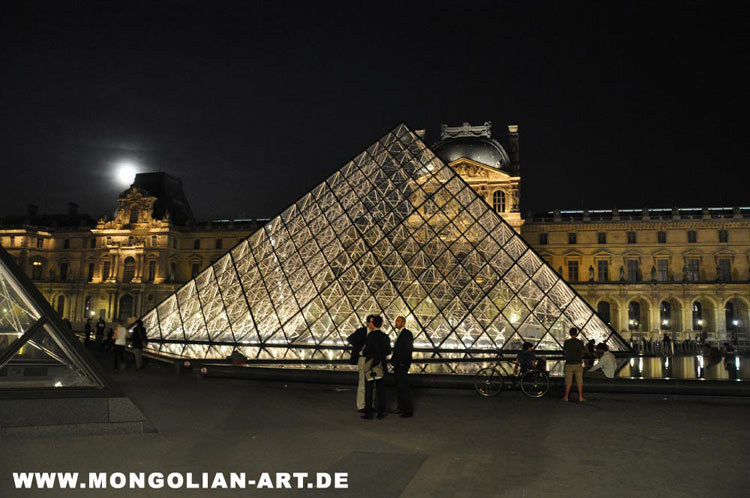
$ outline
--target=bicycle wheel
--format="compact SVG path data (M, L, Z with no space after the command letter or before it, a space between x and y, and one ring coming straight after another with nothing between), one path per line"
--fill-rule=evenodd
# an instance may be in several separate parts
M524 374L521 380L521 388L524 394L529 397L538 398L542 397L549 391L550 383L547 373L539 370L530 370Z
M490 367L482 369L475 375L474 384L476 390L480 395L488 397L495 396L502 390L503 384L503 378L501 373L497 369Z

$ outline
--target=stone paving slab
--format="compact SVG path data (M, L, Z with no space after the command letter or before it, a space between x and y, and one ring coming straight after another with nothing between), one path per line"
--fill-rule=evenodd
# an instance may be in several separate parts
M144 370L113 374L118 384L160 431L154 434L39 439L3 442L0 457L0 497L84 496L137 497L314 496L306 492L283 490L185 490L29 491L13 489L11 471L88 471L233 472L319 472L337 468L350 472L351 490L317 490L315 496L440 497L651 497L744 497L750 484L746 461L750 440L750 399L736 398L592 394L587 404L565 403L555 399L530 400L515 392L505 392L495 399L483 399L467 391L423 390L416 392L416 416L408 420L391 415L382 420L362 421L355 409L353 388L346 387L198 378L191 375L174 375L170 369L152 363Z

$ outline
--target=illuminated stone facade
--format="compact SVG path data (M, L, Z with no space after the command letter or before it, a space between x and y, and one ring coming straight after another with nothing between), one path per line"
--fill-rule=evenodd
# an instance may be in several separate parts
M87 317L103 317L107 322L118 318L127 321L143 314L235 244L260 226L257 220L223 220L206 223L196 223L184 197L179 180L163 173L139 174L135 183L118 197L119 206L112 218L104 217L98 221L77 212L75 205L71 205L66 215L39 215L31 205L26 215L0 219L0 243L11 254L57 311L79 327ZM159 192L158 197L146 188Z
M572 211L558 211L527 219L523 232L524 238L594 307L625 337L657 339L667 333L677 340L694 339L704 334L708 339L723 342L735 340L747 344L748 307L750 292L750 208L728 208Z
M747 341L750 299L750 208L559 211L521 218L518 126L508 126L507 152L491 135L491 123L475 126L465 124L454 127L442 126L440 141L431 148L460 175L574 287L624 337L656 339L667 332L679 340L705 333L709 339ZM258 219L224 220L196 224L178 180L162 173L140 175L133 186L119 196L119 208L113 217L94 220L71 209L64 216L37 215L33 208L25 215L0 219L0 243L12 254L54 307L77 325L92 314L110 320L119 316L125 320L144 313L269 220Z

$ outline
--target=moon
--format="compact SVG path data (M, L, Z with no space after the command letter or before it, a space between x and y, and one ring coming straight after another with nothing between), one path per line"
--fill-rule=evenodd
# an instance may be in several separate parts
M118 182L123 185L128 186L132 184L138 171L136 166L133 163L125 161L127 162L122 162L117 165L116 175Z

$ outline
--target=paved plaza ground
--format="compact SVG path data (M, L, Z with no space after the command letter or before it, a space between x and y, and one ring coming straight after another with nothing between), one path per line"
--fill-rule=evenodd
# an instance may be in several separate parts
M468 391L424 389L416 393L417 415L409 420L390 415L384 420L363 421L355 409L352 387L197 378L189 374L174 375L169 368L151 362L145 370L113 373L114 379L159 429L156 434L2 441L0 456L0 497L91 496L139 496L152 497L217 496L466 497L521 497L746 496L750 483L747 460L750 443L750 399L738 398L678 397L591 394L587 404L562 403L558 398L528 399L515 392L505 392L497 399L484 399ZM349 490L284 490L109 490L105 491L13 490L11 471L184 472L288 472L349 471Z

